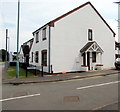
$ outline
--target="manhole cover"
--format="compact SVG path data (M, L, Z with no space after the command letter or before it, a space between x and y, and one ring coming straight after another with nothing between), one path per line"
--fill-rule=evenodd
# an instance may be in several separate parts
M25 96L29 94L26 92L19 92L17 93L16 93L12 96L14 97Z
M79 102L80 100L78 96L65 96L64 98L64 102Z

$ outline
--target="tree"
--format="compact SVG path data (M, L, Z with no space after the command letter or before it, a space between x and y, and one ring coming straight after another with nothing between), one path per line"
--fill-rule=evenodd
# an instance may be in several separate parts
M2 61L6 61L6 50L5 49L1 49L0 52L0 59L2 59ZM7 61L9 61L9 53L7 51Z

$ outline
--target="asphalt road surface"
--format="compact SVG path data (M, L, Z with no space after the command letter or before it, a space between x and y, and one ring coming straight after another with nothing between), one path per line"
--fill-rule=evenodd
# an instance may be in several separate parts
M81 79L66 81L57 82L43 83L30 84L14 85L9 85L7 84L3 85L3 89L2 93L3 95L2 100L0 100L2 103L2 109L5 110L88 110L92 111L101 110L118 110L118 85L120 81L118 81L118 74L114 74L114 75L105 76L101 76L92 78Z
M0 99L2 99L2 75L4 67L4 63L1 63L0 61ZM2 102L0 102L0 112L2 109Z

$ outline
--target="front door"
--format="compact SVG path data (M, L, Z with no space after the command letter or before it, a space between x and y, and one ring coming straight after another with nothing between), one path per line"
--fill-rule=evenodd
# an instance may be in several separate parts
M87 52L87 62L88 70L90 70L90 52Z

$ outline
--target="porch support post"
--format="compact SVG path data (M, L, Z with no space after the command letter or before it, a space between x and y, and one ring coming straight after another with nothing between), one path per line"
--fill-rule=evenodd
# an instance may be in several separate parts
M100 53L100 64L102 64L102 53Z
M92 59L92 52L90 52L90 70L93 70Z
M99 51L98 56L98 63L101 64L101 53Z

